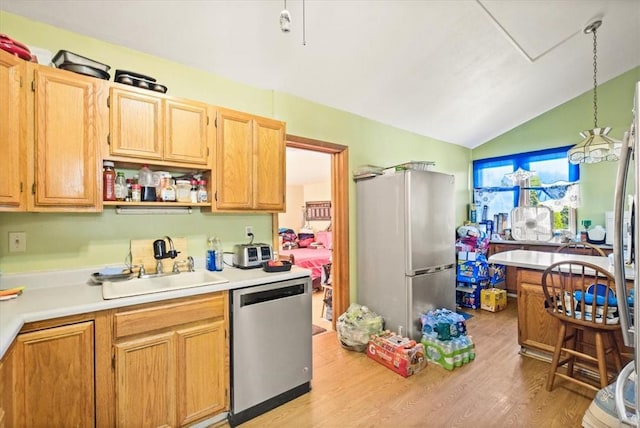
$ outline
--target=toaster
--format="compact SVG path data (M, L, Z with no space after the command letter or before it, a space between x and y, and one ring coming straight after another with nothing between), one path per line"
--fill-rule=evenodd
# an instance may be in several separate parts
M234 245L233 258L233 266L244 269L255 268L262 267L263 263L272 259L273 257L273 253L271 245L262 243L255 244L238 244Z

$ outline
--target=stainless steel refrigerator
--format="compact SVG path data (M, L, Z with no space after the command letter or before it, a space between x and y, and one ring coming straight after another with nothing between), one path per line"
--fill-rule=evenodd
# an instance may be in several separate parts
M367 306L385 319L385 328L418 340L421 331L420 314L436 308L455 309L455 199L454 176L430 171L407 170L356 181L357 231L357 303Z
M614 262L614 272L616 283L616 292L623 340L625 345L634 348L634 359L623 368L617 378L615 394L616 409L620 420L630 426L640 426L640 382L638 378L640 371L640 335L638 331L638 321L640 317L640 305L636 297L640 292L640 217L638 211L640 198L640 82L637 81L632 109L633 117L630 128L624 135L619 161L614 198L614 242L613 246ZM624 216L626 205L629 201L628 194L632 195L630 206L631 230L625 229L626 222ZM625 249L624 238L628 233L632 236ZM632 291L627 289L627 281L633 281ZM627 181L631 183L627 194Z

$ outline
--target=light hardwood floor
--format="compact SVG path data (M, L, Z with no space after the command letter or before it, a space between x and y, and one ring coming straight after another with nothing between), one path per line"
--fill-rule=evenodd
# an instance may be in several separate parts
M371 360L364 354L345 350L340 346L335 332L329 331L313 336L314 357L312 391L242 425L242 428L265 427L335 428L342 427L579 427L584 413L594 394L557 381L553 392L546 392L545 384L549 363L518 355L516 309L516 301L510 298L508 308L498 313L492 313L480 310L467 310L474 315L466 324L476 345L477 359L450 372L430 362L422 372L406 379Z

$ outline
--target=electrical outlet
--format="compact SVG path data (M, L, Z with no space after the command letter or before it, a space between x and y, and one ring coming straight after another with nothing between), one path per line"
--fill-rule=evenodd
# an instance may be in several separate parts
M248 238L249 237L253 234L253 230L252 226L245 226L245 234Z
M9 252L26 252L26 232L9 232Z

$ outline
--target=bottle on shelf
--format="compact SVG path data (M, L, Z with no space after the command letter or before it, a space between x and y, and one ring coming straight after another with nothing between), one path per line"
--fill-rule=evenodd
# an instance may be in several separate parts
M139 171L138 179L138 183L140 184L142 193L141 198L142 201L147 201L151 202L156 201L156 188L153 179L153 173L145 163Z
M116 201L115 188L115 184L116 174L114 168L114 163L110 161L103 161L103 201Z
M191 184L190 195L190 202L194 204L198 202L198 181L194 179L192 179L190 183Z
M127 178L126 181L127 192L126 201L132 201L132 186L134 183L134 179L132 178Z
M133 184L132 185L131 198L132 202L141 202L141 188L140 184L135 183Z
M126 179L123 172L117 172L115 180L115 186L114 184L115 190L114 189L115 196L116 201L125 201L128 195Z
M206 180L200 180L199 183L198 187L197 196L198 202L208 202L208 194L206 186L207 183Z

